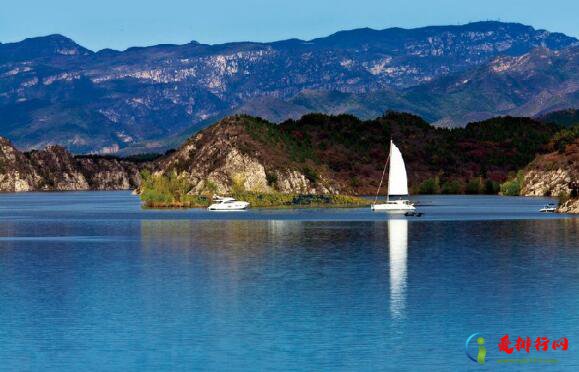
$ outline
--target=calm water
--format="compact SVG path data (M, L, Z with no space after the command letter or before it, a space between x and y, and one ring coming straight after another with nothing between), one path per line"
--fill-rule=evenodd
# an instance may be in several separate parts
M364 209L292 210L254 210L236 213L210 213L202 210L160 211L140 209L138 199L125 192L104 193L0 194L0 370L452 370L513 370L497 363L499 338L509 333L513 347L517 336L569 338L569 351L515 352L509 358L539 357L559 360L550 370L579 370L579 219L568 216L538 214L547 199L484 197L421 197L423 217L388 219L386 215ZM488 350L486 366L480 366L466 358L464 345L468 336L476 332L484 336ZM514 369L534 370L545 366L525 364Z

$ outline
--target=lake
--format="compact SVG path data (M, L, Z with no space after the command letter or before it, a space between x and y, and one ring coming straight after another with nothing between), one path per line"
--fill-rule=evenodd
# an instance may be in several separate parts
M142 210L138 198L127 192L88 192L84 193L48 193L0 194L0 370L153 370L467 370L514 369L498 361L517 358L515 369L536 370L550 363L553 370L579 370L579 219L566 215L537 213L551 199L486 196L416 196L423 218L392 216L367 209L253 209L241 212L210 212L203 210ZM466 339L475 332L484 338L487 354L484 367L469 359L465 352ZM531 339L530 351L499 352L498 343L507 334L513 348L518 337ZM536 351L535 338L568 339L568 350ZM478 347L473 340L468 351L477 358Z

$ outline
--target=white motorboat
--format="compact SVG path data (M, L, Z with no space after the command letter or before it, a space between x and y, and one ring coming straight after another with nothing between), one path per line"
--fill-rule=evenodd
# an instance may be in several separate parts
M250 203L243 201L239 201L233 198L229 197L221 197L217 196L212 199L214 203L209 206L207 210L214 211L228 211L243 210L247 209L250 205Z
M407 174L404 161L401 153L397 146L390 140L390 149L379 186L377 191L375 200L371 207L375 211L379 211L396 212L401 213L411 211L415 211L416 209L413 203L403 197L408 196ZM389 164L388 186L388 190L386 203L377 204L377 200L383 181L387 165Z
M539 212L548 213L555 213L557 208L556 209L556 205L552 203L549 203L539 210Z

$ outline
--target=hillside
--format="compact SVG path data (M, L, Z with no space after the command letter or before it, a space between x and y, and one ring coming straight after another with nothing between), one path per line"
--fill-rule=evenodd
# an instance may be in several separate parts
M209 45L193 42L183 45L162 45L118 51L108 50L93 52L60 35L27 39L18 43L0 44L0 135L12 139L18 147L27 150L57 144L64 146L74 153L150 152L154 149L166 149L196 131L234 112L245 112L281 121L298 117L307 112L350 113L366 118L379 116L387 109L403 110L420 115L431 122L453 125L497 115L531 115L556 108L575 107L577 81L572 72L576 62L575 38L515 23L478 22L465 25L427 27L414 29L393 28L382 30L363 29L339 32L330 36L307 41L294 39L269 43L250 42ZM516 70L493 72L490 62L513 66L538 47L548 49L552 64L537 67L538 75ZM556 86L565 87L559 94L552 90ZM467 79L472 83L453 86Z
M562 130L556 134L547 146L548 153L536 157L525 169L521 194L528 196L574 196L576 199L579 195L574 194L572 184L579 185L579 124L570 128Z
M579 109L573 109L569 108L567 109L550 112L546 114L539 116L537 119L544 122L557 124L561 126L567 127L571 127L575 125L579 125Z
M235 184L247 190L264 192L275 191L283 193L336 193L365 195L375 193L387 155L387 145L390 138L400 147L406 161L411 189L415 192L482 193L498 193L498 183L505 181L511 173L521 169L534 159L536 154L546 151L545 147L559 127L526 118L503 117L470 124L465 128L451 130L433 127L420 118L412 115L391 112L374 120L363 121L349 115L331 116L319 114L307 115L298 120L292 120L276 125L262 119L246 116L229 117L193 136L180 148L160 161L156 167L157 174L175 175L187 180L189 192L198 194L230 191Z
M14 147L7 139L0 137L0 192L45 191L113 190L136 188L140 184L139 166L134 162L94 156L80 157L75 157L63 148L58 146L52 146L39 151L21 152Z
M226 118L191 137L184 145L160 158L145 156L127 160L98 156L73 156L62 147L52 146L40 151L20 152L6 139L0 137L0 191L116 190L139 187L141 180L139 170L152 170L157 177L169 177L163 187L178 186L180 194L201 195L245 191L269 194L367 195L375 193L388 151L387 144L391 137L401 149L407 165L411 193L498 193L499 184L513 177L519 170L524 169L520 189L522 195L572 195L571 184L579 179L579 126L563 129L556 125L527 118L501 117L470 124L464 128L450 129L432 127L419 117L403 113L389 112L379 118L364 121L348 115L331 116L320 114L307 115L298 120L290 120L277 125L258 118L240 115Z

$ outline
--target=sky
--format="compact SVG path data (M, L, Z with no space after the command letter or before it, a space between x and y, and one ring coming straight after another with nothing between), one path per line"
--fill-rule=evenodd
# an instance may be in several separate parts
M329 35L337 31L365 27L380 29L391 27L409 28L433 25L452 25L484 20L497 20L522 23L552 31L562 32L579 38L579 0L349 0L176 0L0 0L0 43L13 42L29 37L60 33L93 50L110 48L122 50L132 46L144 46L165 43L182 44L195 40L202 43L220 43L236 41L272 41L293 38L310 39Z

